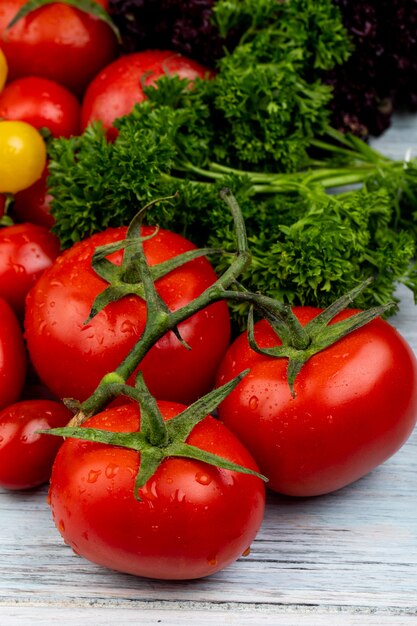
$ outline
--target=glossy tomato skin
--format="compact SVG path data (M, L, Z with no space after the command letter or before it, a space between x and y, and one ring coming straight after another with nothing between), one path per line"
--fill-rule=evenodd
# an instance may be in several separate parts
M80 104L74 94L58 83L45 78L34 76L28 76L9 82L0 94L0 118L11 120L19 120L27 122L39 130L46 127L54 137L69 137L80 133Z
M55 221L50 211L52 196L49 192L47 183L48 173L48 165L46 165L41 178L29 187L15 194L12 209L13 218L20 222L28 222L50 229L53 225Z
M166 459L140 491L141 502L134 498L134 483L139 463L139 452L67 438L57 455L52 472L49 495L54 521L65 541L80 555L94 562L116 570L140 576L163 579L189 579L203 577L222 569L242 555L252 542L261 524L264 510L264 486L259 478L213 467L198 461L176 458ZM253 459L233 434L212 417L207 417L189 434L188 443L250 468L257 469ZM139 410L136 403L104 411L84 424L106 430L132 432L138 430L140 422ZM169 419L185 408L173 403L159 402L164 419Z
M0 296L9 302L19 317L23 316L26 295L29 290L47 268L51 266L60 251L59 239L44 227L28 223L24 223L5 227L0 230Z
M91 268L91 258L96 247L123 239L126 233L125 227L107 230L77 244L60 256L52 268L44 275L28 296L25 325L27 342L32 361L43 382L59 397L74 397L82 401L91 394L104 375L117 367L139 338L144 328L146 313L146 303L137 296L129 296L108 305L90 323L85 324L95 297L108 286ZM229 342L230 334L230 323L227 305L221 302L212 305L180 324L179 329L184 340L192 347L191 351L181 344L172 332L164 336L147 354L141 365L145 380L155 397L189 403L209 390L214 382L215 372ZM188 263L157 281L157 290L170 309L175 310L189 302L215 281L216 276L208 260L201 258ZM168 231L161 229L144 243L144 250L150 265L166 260L195 247L183 237ZM143 236L155 233L155 227L143 227ZM120 263L123 253L117 253L109 257L116 263Z
M17 401L23 388L26 373L27 363L26 352L21 327L17 318L11 307L4 299L0 298L0 410Z
M143 84L147 86L152 85L165 74L177 75L181 78L193 81L198 77L203 79L208 76L209 70L196 62L175 52L163 50L148 50L122 56L103 69L94 79L87 88L82 104L81 117L81 125L84 130L93 121L100 120L108 132L108 137L113 140L117 135L117 130L112 127L114 120L131 112L135 104L145 99Z
M45 141L39 131L26 122L18 120L0 120L0 193L14 194L34 184L41 176L47 161L47 150Z
M25 4L26 0L3 0L0 4L0 45L7 59L9 73L8 77L9 81L25 76L41 76L57 82L79 95L83 93L87 85L101 68L110 62L117 55L117 40L109 26L102 21L63 3L54 3L37 9L23 18L10 29L5 28L21 7ZM107 0L96 0L97 3L108 9Z
M254 353L250 348L245 334L241 335L229 349L219 369L217 383L222 384L246 368L250 367L250 372L219 408L219 416L250 450L263 472L269 479L268 486L279 493L296 496L310 496L323 494L339 489L363 476L394 454L408 438L415 424L417 415L417 368L415 356L409 346L396 330L383 320L376 319L310 359L303 367L295 382L296 397L292 399L286 379L287 359L274 359ZM256 325L255 336L260 346L270 347L279 343L267 322L261 321ZM294 308L296 315L304 325L318 313L318 308ZM352 310L343 313L338 319L353 314Z
M53 462L62 440L50 435L37 433L38 430L65 426L71 418L72 414L64 405L57 401L35 399L21 401L6 407L0 413L0 486L12 490L28 489L39 486L49 480Z

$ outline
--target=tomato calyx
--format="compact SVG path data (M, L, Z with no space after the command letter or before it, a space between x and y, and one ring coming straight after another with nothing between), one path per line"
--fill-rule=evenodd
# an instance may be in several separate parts
M46 434L73 438L131 449L140 453L140 465L135 481L134 497L140 501L139 491L155 473L161 463L167 458L178 457L193 459L224 469L252 475L266 481L266 477L257 472L194 446L186 443L187 439L194 427L219 406L219 405L249 371L245 370L226 384L213 390L193 403L172 419L165 422L155 399L145 384L141 371L137 374L135 387L118 383L109 383L116 394L123 394L137 401L140 407L141 417L141 430L136 432L115 432L86 427L65 427L39 431Z
M150 287L159 279L190 261L220 251L210 248L201 248L188 251L164 262L148 267L146 271L149 276L148 289L145 288L142 266L144 262L143 242L157 235L159 229L156 225L154 232L146 237L141 237L141 227L144 214L157 202L169 200L172 196L152 201L144 207L138 213L132 220L129 226L124 240L97 247L92 258L92 267L96 274L109 284L94 300L89 316L85 322L86 325L107 305L128 295L136 295L145 301L150 292ZM153 288L151 298L157 298L160 315L169 314L168 308ZM114 265L107 257L112 253L122 250L124 251L121 265ZM190 348L182 339L177 328L173 327L173 331L184 346Z
M121 35L119 30L107 11L99 4L91 0L60 0L60 3L68 5L103 21L112 29L119 43L121 43ZM29 0L19 10L7 26L7 30L11 28L19 21L27 15L37 9L47 5L56 3L56 0Z
M302 326L290 307L275 301L261 298L258 302L258 307L277 335L282 340L282 345L271 347L260 347L255 338L253 313L256 302L251 305L248 320L248 340L251 348L258 353L275 358L288 358L287 380L293 397L295 397L294 384L297 376L304 364L313 356L329 347L350 333L382 315L396 304L392 302L359 312L343 320L329 324L337 315L353 303L355 298L373 281L371 277L362 282L356 287L338 299L304 326Z

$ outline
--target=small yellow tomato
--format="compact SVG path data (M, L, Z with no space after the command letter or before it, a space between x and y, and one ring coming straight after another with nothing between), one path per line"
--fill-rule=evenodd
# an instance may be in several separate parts
M45 142L39 132L31 125L22 121L5 121L0 121L0 193L16 193L30 186L40 178L46 164L47 155Z
M1 92L6 82L8 72L8 68L6 58L2 50L0 48L0 90Z

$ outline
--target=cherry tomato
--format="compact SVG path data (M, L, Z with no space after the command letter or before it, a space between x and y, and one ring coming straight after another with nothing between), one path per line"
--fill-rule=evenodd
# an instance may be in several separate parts
M135 104L143 100L145 96L142 85L152 85L162 76L166 74L172 74L191 81L198 77L205 78L208 74L209 70L196 62L172 51L149 50L122 56L103 69L94 79L87 89L82 103L81 120L81 125L84 130L92 121L100 120L108 131L108 137L113 140L117 135L117 130L112 127L114 120L131 112Z
M29 222L50 229L53 225L55 220L50 211L52 196L48 191L47 181L48 175L48 166L46 165L41 178L29 187L15 194L12 212L14 218L21 222Z
M94 562L113 569L141 576L164 579L189 579L203 577L222 569L242 555L252 542L260 526L264 510L264 487L260 478L213 467L199 461L172 457L163 461L153 476L139 492L141 502L134 498L134 483L139 464L139 453L127 449L67 438L58 453L52 471L49 494L54 521L64 539L77 553ZM208 416L194 428L186 442L251 469L257 470L254 461L237 438L215 419ZM135 432L140 428L140 413L136 403L108 410L87 421L84 425L112 431ZM179 404L158 402L164 419L170 419L185 408Z
M27 0L3 0L0 4L0 43L9 65L9 81L24 76L41 76L55 81L78 94L82 93L87 85L100 69L110 62L117 54L117 40L109 26L102 21L66 4L56 2L37 9L20 20L10 29L5 28ZM99 4L108 10L108 0L94 0Z
M1 409L18 400L24 384L26 371L26 354L21 327L14 312L6 301L0 298L0 409Z
M0 48L0 93L3 88L6 82L8 72L8 68L6 58L2 50Z
M292 398L286 378L287 359L275 359L255 353L250 349L245 332L231 345L219 369L218 383L222 384L249 366L250 372L220 406L219 416L250 450L269 481L268 486L275 491L296 496L318 495L338 489L365 475L396 452L408 438L415 424L417 415L417 366L414 354L399 333L385 321L377 318L311 358L302 368L295 382L296 397ZM268 323L262 320L255 327L255 337L260 347L271 347L280 343ZM320 309L294 308L295 314L304 326ZM350 316L355 311L349 310L334 319Z
M42 274L53 262L60 252L59 239L46 228L29 223L24 223L0 228L0 296L9 302L17 314L21 317L23 313L26 294Z
M76 97L69 90L55 82L41 77L32 76L18 79L8 84L0 95L0 118L11 120L19 120L27 122L38 129L47 128L54 137L77 135L80 129L80 105Z
M91 394L104 374L115 369L140 337L145 325L146 309L145 302L136 296L127 296L106 306L90 323L84 325L94 300L108 285L91 267L91 259L96 247L123 239L127 228L107 229L77 244L61 255L55 264L41 278L28 296L25 324L28 347L35 367L44 383L59 397L72 397L82 400ZM146 382L155 397L188 403L209 390L213 383L217 367L228 345L230 334L229 312L224 301L212 305L180 324L179 328L182 338L193 348L189 351L170 331L147 354L141 365ZM208 261L203 258L194 260L162 277L156 283L159 294L171 310L175 310L192 300L215 281L216 276ZM196 247L183 237L168 231L162 229L143 243L149 265L154 265ZM155 227L143 227L143 236L155 233ZM114 263L121 263L122 252L110 256Z
M33 126L22 121L0 121L0 193L15 193L30 186L41 177L46 163L46 147L43 138Z
M64 426L68 423L72 415L68 409L61 403L49 400L40 400L36 399L17 402L0 411L0 486L13 490L27 489L41 485L49 480L53 462L62 440L59 438L37 433L38 430Z

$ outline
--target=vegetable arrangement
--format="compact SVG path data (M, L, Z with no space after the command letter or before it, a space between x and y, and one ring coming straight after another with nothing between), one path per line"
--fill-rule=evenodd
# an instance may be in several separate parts
M200 3L201 13L194 14L191 0L165 10L156 2L146 15L155 28L161 19L172 26L161 31L160 50L134 49L126 28L126 3L22 1L8 0L0 8L0 152L1 229L0 234L0 485L8 489L30 489L50 480L49 497L54 522L66 542L81 556L110 568L142 576L166 579L200 578L222 569L245 553L261 525L265 504L265 488L296 496L318 495L338 489L361 477L395 453L409 437L417 419L417 363L411 348L383 318L392 312L395 286L399 280L417 292L415 250L416 162L393 162L353 135L340 133L329 125L332 96L328 76L346 61L353 48L334 2L252 0ZM68 38L55 44L54 62L44 63L56 17L65 22ZM174 15L185 21L190 10L196 17L188 37L177 39ZM128 53L117 51L119 33L106 11L112 10ZM188 58L175 51L186 44L195 55ZM361 185L332 195L327 190L352 185ZM246 329L231 342L240 324Z

